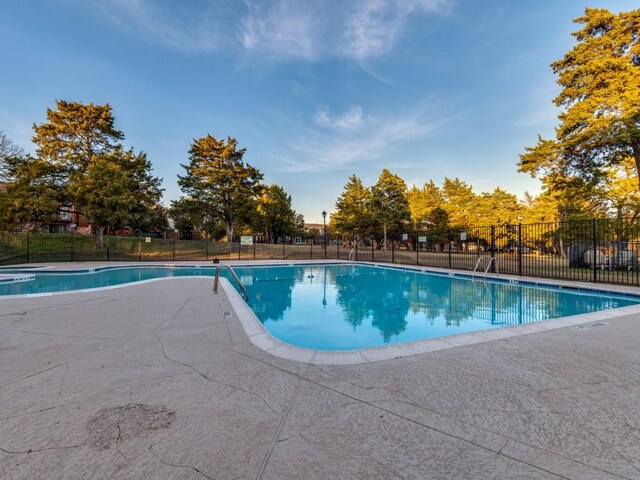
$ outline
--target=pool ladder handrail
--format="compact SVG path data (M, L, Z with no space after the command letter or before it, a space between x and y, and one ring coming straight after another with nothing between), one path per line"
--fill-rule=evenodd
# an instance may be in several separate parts
M495 256L494 256L492 257L491 257L485 269L485 276L486 276L492 264L492 262L495 266L495 273L498 274L498 267L497 260Z
M498 267L497 260L495 256L491 256L489 260L484 271L485 276L487 275L492 263L495 264L496 270L495 274L498 274ZM474 273L476 273L479 266L482 261L487 257L483 256L479 256L475 266L473 270Z
M224 267L229 271L241 290L241 293L245 301L249 301L247 293L246 288L241 281L234 270L230 265L222 264L217 267L215 271L215 275L214 282L213 291L216 295L218 292L218 288L220 272Z

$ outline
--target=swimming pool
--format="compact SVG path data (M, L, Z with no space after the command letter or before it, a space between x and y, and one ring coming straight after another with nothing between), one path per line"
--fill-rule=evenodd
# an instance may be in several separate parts
M526 284L497 280L483 280L404 268L357 264L299 264L295 265L239 266L233 267L248 291L249 307L272 336L284 342L301 347L320 350L353 350L441 337L534 322L640 304L640 296ZM29 271L24 273L33 278L15 282L0 283L0 295L39 293L96 288L167 277L214 276L214 266L185 267L146 266L94 269L66 273Z

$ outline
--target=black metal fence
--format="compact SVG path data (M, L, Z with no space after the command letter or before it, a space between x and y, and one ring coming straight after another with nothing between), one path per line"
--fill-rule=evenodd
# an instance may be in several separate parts
M517 275L593 282L640 285L640 226L637 220L619 219L593 219L584 221L478 227L462 229L432 229L387 234L386 242L381 234L347 238L328 235L303 244L290 243L270 244L257 242L257 237L246 237L237 242L216 242L205 240L171 240L143 237L105 236L103 248L94 248L94 237L68 234L0 233L0 265L28 263L91 261L192 261L292 259L301 260L334 259L381 262Z

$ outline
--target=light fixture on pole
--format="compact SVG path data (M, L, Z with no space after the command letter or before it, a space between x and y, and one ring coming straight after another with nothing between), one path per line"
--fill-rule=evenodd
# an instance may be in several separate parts
M327 256L327 244L326 225L326 218L327 212L323 210L322 212L323 220L323 227L324 247L324 257L326 260Z

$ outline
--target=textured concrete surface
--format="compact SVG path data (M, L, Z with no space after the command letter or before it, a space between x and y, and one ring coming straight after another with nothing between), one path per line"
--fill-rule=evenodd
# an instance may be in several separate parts
M269 354L252 345L225 295L213 296L209 279L176 279L96 292L0 300L0 477L11 479L65 478L154 479L343 479L640 479L640 315L609 318L605 327L579 330L568 327L360 365L325 366L287 360Z

